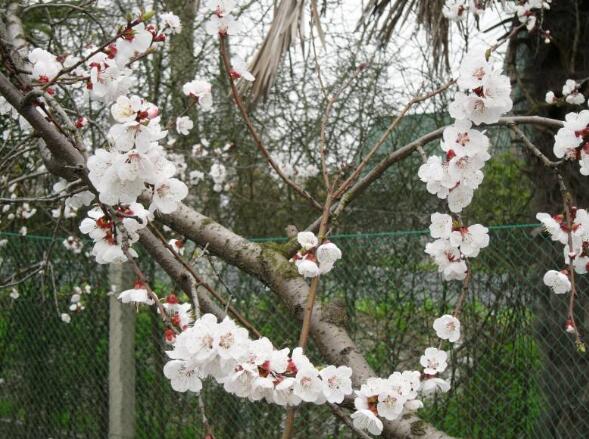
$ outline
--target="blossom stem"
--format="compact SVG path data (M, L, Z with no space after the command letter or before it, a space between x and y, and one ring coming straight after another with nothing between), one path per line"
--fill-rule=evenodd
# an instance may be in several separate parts
M542 161L543 165L549 168L554 168L560 166L564 161L564 159L557 161L552 161L545 155L534 145L520 128L515 124L510 126L511 130L519 136L523 142L523 143L530 151L533 154Z
M82 58L77 62L70 66L66 68L61 69L54 78L44 84L43 89L46 89L52 85L54 85L59 78L64 75L73 71L81 65L86 62L95 55L103 51L107 47L121 37L130 29L136 26L143 21L138 19L128 24L123 30L119 32L112 38L108 40L99 47Z
M298 346L305 349L308 342L311 323L312 314L318 288L320 275L312 278L304 311L303 322L299 338ZM331 206L333 198L331 190L328 187L328 192L323 209L321 224L318 234L319 244L324 241L328 225ZM285 425L281 439L290 439L294 427L295 407L288 407L285 421Z
M220 35L220 50L223 63L226 73L230 83L232 95L235 102L257 147L269 164L285 183L301 196L309 201L312 206L318 210L322 210L322 206L309 193L287 177L274 160L262 142L261 138L254 126L251 120L243 102L240 97L236 86L234 80L231 75L231 68L226 46L226 42L227 36Z
M575 275L573 259L574 250L573 249L573 239L572 235L573 221L571 214L572 208L571 195L568 191L561 174L557 173L559 184L563 199L563 203L565 214L565 218L567 222L567 244L569 252L568 274L571 285L571 293L569 299L567 314L567 318L573 326L577 346L582 344L574 317L574 306L577 293L576 288Z
M122 248L123 252L127 258L136 276L140 280L147 291L148 295L153 299L159 311L161 318L163 322L168 324L171 329L178 335L179 332L169 319L165 309L160 301L158 297L153 291L150 286L145 276L131 254L128 249L128 245L123 245Z
M379 139L371 148L362 161L356 168L352 174L344 181L335 193L334 198L337 199L350 189L370 160L382 146L390 135L397 127L408 111L417 103L424 101L441 93L450 87L456 80L450 80L439 88L431 92L412 98L405 106L385 131Z
M194 279L196 283L195 288L201 286L204 288L224 306L234 317L237 320L254 335L259 338L263 335L257 330L253 324L249 321L219 293L200 277L188 263L171 247L157 228L150 224L148 227L171 253L174 257L190 274Z

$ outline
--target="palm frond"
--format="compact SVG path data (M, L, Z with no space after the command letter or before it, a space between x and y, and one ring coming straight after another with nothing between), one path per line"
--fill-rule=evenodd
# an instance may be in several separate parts
M276 8L273 20L269 30L260 48L257 52L250 66L250 70L256 79L251 88L251 98L254 102L261 97L265 97L268 93L275 79L284 55L294 43L299 36L302 42L304 23L304 8L305 0L282 0Z
M415 14L417 26L425 29L437 68L448 64L448 31L449 23L442 13L445 0L370 0L363 11L358 27L367 27L382 46L387 45L392 38L394 30L405 23L410 15Z

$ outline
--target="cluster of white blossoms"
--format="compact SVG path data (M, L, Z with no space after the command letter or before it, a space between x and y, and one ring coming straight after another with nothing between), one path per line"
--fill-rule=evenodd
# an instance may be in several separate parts
M565 83L562 88L561 96L557 96L553 91L549 91L546 93L545 100L547 104L553 104L562 103L563 99L567 103L573 105L582 105L586 100L584 95L581 91L581 84L573 79L567 79Z
M427 395L437 392L447 392L451 385L445 380L438 376L446 370L448 356L447 352L434 347L428 347L420 358L420 362L424 372L412 371L394 372L388 379L376 378L370 378L356 393L354 403L356 410L351 416L355 427L377 435L381 433L383 428L382 418L392 421L400 417L404 412L416 410L423 407L423 403L416 397L420 394ZM457 342L460 337L460 322L455 316L445 315L434 321L433 326L438 337L453 343Z
M345 396L352 393L351 369L344 366L338 368L331 366L318 371L299 348L294 349L291 356L288 348L277 351L266 337L251 341L246 329L239 327L234 321L227 317L219 323L213 314L205 314L182 332L176 336L173 342L173 350L166 352L171 359L164 367L164 374L169 379L174 390L182 392L189 390L198 393L202 387L202 379L211 376L230 393L255 401L264 399L269 402L281 405L299 405L302 401L320 404L327 402L341 403Z
M69 236L62 241L62 245L68 250L75 254L79 254L81 253L83 248L83 244L81 240L77 237L73 236Z
M168 159L162 146L157 142L168 134L160 128L158 108L136 96L128 97L120 96L111 108L112 115L116 122L109 131L109 137L112 146L111 150L98 149L88 161L89 177L93 184L99 192L99 200L106 205L129 204L136 201L137 197L146 189L147 184L151 190L151 203L148 209L152 212L158 210L163 213L170 213L176 210L179 201L187 195L188 190L185 184L172 176L176 174L176 166Z
M503 2L503 5L508 13L514 13L520 23L525 25L528 31L532 31L537 27L538 17L542 10L550 9L551 0L517 0L512 3ZM449 20L456 22L463 20L467 16L467 12L470 11L475 15L481 15L485 9L485 2L482 0L447 0L442 10L443 15ZM549 35L545 35L549 42Z
M589 269L589 213L584 209L580 209L572 208L570 212L571 225L570 229L565 215L561 214L553 216L547 213L538 213L536 217L544 226L553 241L557 241L564 245L564 261L567 267L560 271L554 270L549 270L544 277L544 283L552 289L557 294L563 294L571 291L571 285L569 267L571 263L575 272L579 274L585 274ZM572 248L569 242L569 231L571 236Z
M425 251L433 258L437 265L445 280L463 280L467 274L468 268L465 262L466 258L477 257L481 249L487 247L489 244L488 228L479 224L475 224L467 227L454 220L447 214L435 213L431 215L431 224L429 228L432 238L436 238L436 240L427 244Z
M203 110L210 110L213 104L212 93L212 87L210 83L199 79L195 79L185 84L184 84L182 89L184 94L189 97L194 98ZM188 127L186 126L184 129Z
M311 163L297 163L297 161L292 158L290 154L280 152L282 153L276 153L273 158L277 165L288 178L298 182L302 183L308 179L317 176L320 172L318 167ZM280 178L277 174L271 174L274 178L278 179Z
M488 152L489 146L489 139L485 134L471 127L471 122L467 120L458 120L451 126L447 127L444 131L441 147L445 154L445 158L433 155L419 168L418 175L421 180L426 183L428 192L436 195L441 199L447 199L450 210L455 213L460 212L471 203L474 192L484 179L482 169L490 156Z
M583 274L589 272L589 216L586 210L570 206L565 202L567 213L552 216L547 213L539 213L535 216L543 225L553 240L563 244L564 260L566 267L560 270L548 270L543 277L544 284L551 288L557 294L565 294L572 290L574 273ZM589 175L589 110L584 110L578 113L572 112L565 116L564 126L557 131L553 148L554 155L559 159L579 162L581 174L585 176ZM580 90L581 84L572 79L568 79L565 83L562 90L562 97L556 97L554 92L550 91L546 94L546 102L550 104L561 103L563 99L567 104L580 105L585 102L585 97ZM567 332L578 335L572 311L569 312L565 326Z
M213 36L223 36L234 35L240 31L241 27L238 21L230 13L235 7L234 1L230 0L206 0L206 7L213 13L210 19L205 25L206 32ZM208 110L212 108L213 103L210 83L195 77L194 80L184 84L182 89L184 94L195 99L203 110ZM241 57L235 56L231 61L231 69L229 73L232 78L237 79L242 78L248 81L254 81L255 77L248 71L246 63ZM178 128L178 120L177 127L178 132L185 135L193 127L185 121L181 121L182 127Z
M152 214L144 208L142 204L134 202L124 207L116 207L111 214L107 216L102 209L97 207L92 209L88 212L87 216L80 224L80 231L94 240L94 246L91 253L99 264L117 263L121 263L127 260L124 249L124 245L129 246L136 242L139 238L138 231L146 226L148 221L152 218ZM123 226L118 228L115 221L111 219L114 214ZM129 247L128 252L134 257L138 256L133 248Z
M471 120L475 125L496 123L502 115L511 110L513 104L510 96L511 88L509 77L501 74L487 59L484 51L478 51L474 53L468 53L460 68L457 83L461 91L457 92L453 101L449 107L449 112L452 117L458 120Z
M24 202L26 203L23 203L17 207L15 213L11 215L11 214L7 215L8 219L17 218L28 219L35 215L37 211L37 209L33 207L28 203Z
M581 85L572 79L568 79L562 89L562 94L565 98L566 102L570 104L579 105L583 104L585 101L585 97L580 91L580 87Z
M320 246L317 236L312 232L303 231L298 233L297 240L301 248L291 260L296 264L299 274L307 278L313 278L331 271L336 261L342 258L341 250L332 242L326 240Z
M356 410L351 416L356 427L377 435L382 432L383 424L381 419L394 420L400 417L404 411L414 411L424 406L417 395L449 390L449 384L437 376L447 368L447 352L429 347L419 361L424 368L423 374L418 371L395 372L386 379L371 378L356 391L352 389L352 371L349 367L329 365L318 370L300 348L276 350L266 337L251 341L246 330L227 317L220 322L211 314L205 314L188 327L179 325L184 330L177 336L170 330L165 337L174 347L167 354L171 360L164 366L164 374L170 381L173 389L180 392L190 391L199 393L202 388L202 380L211 376L229 393L254 401L262 400L283 406L295 406L304 402L317 404L332 403L342 403L346 397L355 393L354 403ZM435 321L437 332L447 339L458 339L460 323L450 315ZM174 307L182 306L173 300ZM449 322L443 319L447 317L454 319Z
M446 157L432 156L420 167L418 174L421 180L427 184L427 190L442 199L448 199L449 210L458 213L471 203L474 192L484 179L482 169L489 158L489 139L484 133L472 128L472 124L495 123L499 120L500 116L512 108L509 78L496 71L483 53L468 53L460 68L457 83L462 91L458 91L449 107L450 115L456 119L455 123L444 130L441 147Z
M176 295L170 293L167 297L163 307L166 313L170 318L172 324L184 332L194 321L194 316L192 310L192 305L189 303L180 303ZM173 343L175 340L175 332L169 327L165 332L165 338L168 343Z
M67 68L76 63L78 60L70 55L63 59L63 63L58 60L58 57L43 49L39 48L34 48L28 55L28 61L32 64L31 79L40 84L47 84L56 77L63 68ZM49 86L46 91L51 95L55 93L55 89Z
M418 171L419 178L426 183L428 192L435 194L441 199L447 199L450 212L459 213L471 203L474 192L482 182L484 176L482 170L486 161L490 159L489 148L489 138L482 132L473 128L472 124L478 125L496 123L502 115L512 109L510 79L496 71L484 53L469 53L460 67L457 82L460 89L449 107L449 114L457 120L444 130L441 147L446 157L430 156ZM488 227L478 224L465 226L459 218L454 219L451 215L435 212L431 216L430 234L434 241L426 244L425 252L433 258L445 281L466 280L468 273L467 258L476 257L489 243ZM447 391L450 384L435 375L446 370L448 356L446 352L434 347L428 347L421 359L424 375L430 379L424 381L422 386L434 386L443 391ZM460 322L454 315L445 314L434 321L434 329L438 337L453 344L460 339ZM467 6L455 10L456 15L461 15Z
M81 312L85 310L85 306L83 302L83 296L91 293L92 291L91 287L87 283L83 288L79 286L74 286L72 295L71 295L68 308L70 313L76 313ZM60 314L60 319L65 323L71 323L71 315L65 312Z
M431 155L418 171L418 176L426 183L428 192L435 194L442 199L447 199L450 211L457 214L471 203L474 192L482 182L484 175L482 170L486 161L490 159L488 137L482 132L472 128L472 124L495 123L499 120L500 116L512 108L509 78L496 71L483 53L477 54L469 53L460 67L457 83L460 88L449 108L450 115L456 119L455 123L444 130L440 148L445 152L445 158ZM430 234L436 241L427 244L425 252L432 256L445 280L465 280L468 270L465 259L477 256L481 248L488 246L489 242L488 229L480 224L464 227L459 220L454 221L450 215L437 213L431 215Z
M538 15L542 10L550 9L551 0L526 0L522 1L518 1L515 7L515 12L521 24L525 24L528 31L532 30L536 27Z
M213 181L214 185L213 189L215 192L219 192L223 191L225 182L227 177L227 169L223 164L219 163L213 163L209 171L209 175Z
M212 13L210 20L205 23L205 29L208 34L212 36L219 36L224 37L238 34L241 30L241 25L231 13L236 6L234 0L206 0L206 6ZM229 74L233 80L242 78L247 81L254 81L255 77L249 72L245 60L236 54L231 61L231 67Z
M2 214L5 214L6 219L10 220L19 219L27 220L34 216L37 212L37 209L33 207L27 202L23 202L22 204L4 203L1 210ZM16 200L18 197L17 195L18 185L15 183L8 187L8 191L12 200ZM14 212L10 211L14 208Z
M589 175L589 110L584 110L578 113L568 113L565 117L564 126L560 128L555 137L555 141L553 151L556 157L568 160L578 160L580 167L580 173L583 175Z
M210 20L205 23L205 29L208 34L212 36L223 35L235 35L242 29L240 24L230 12L237 6L233 0L206 0L206 6L213 14L210 19Z
M480 0L448 0L444 5L442 12L447 19L451 21L460 21L467 17L466 16L468 11L472 11L472 13L476 15L480 15L484 10L483 6Z
M158 30L154 25L145 24L152 14L147 13L128 24L114 43L99 51L94 46L88 49L89 53L94 53L85 63L89 68L89 72L85 69L80 67L72 72L80 76L89 78L85 85L92 97L103 101L107 104L115 100L120 96L126 94L135 81L132 76L132 72L128 67L134 58L143 54L152 47L166 40L166 33L178 33L181 29L178 17L171 13L163 13L162 28Z
M167 34L180 32L181 24L177 16L170 13L163 13L161 29L145 23L154 13L146 13L127 24L118 34L114 42L100 49L91 48L84 59L67 57L63 64L53 55L41 49L34 49L28 57L33 66L32 79L42 84L49 83L62 73L83 79L92 97L111 104L111 114L115 122L108 131L108 149L96 149L87 161L89 179L98 192L101 206L90 210L80 226L80 230L95 241L92 253L99 263L120 263L126 260L124 248L138 240L138 230L146 226L155 211L170 213L176 210L179 203L188 193L187 185L175 178L176 167L167 157L162 146L158 142L168 134L161 128L158 108L137 96L125 96L133 81L128 65L137 57L142 55L151 48L153 44L165 41ZM54 210L54 216L74 217L78 209L93 202L94 196L89 190L67 197L63 208ZM63 244L78 254L81 250L80 243L68 238ZM60 181L53 187L56 194L66 193L67 185L66 181ZM149 210L137 201L143 192L150 201ZM82 117L76 123L78 127L84 127L85 123ZM135 255L134 250L129 248L130 255Z

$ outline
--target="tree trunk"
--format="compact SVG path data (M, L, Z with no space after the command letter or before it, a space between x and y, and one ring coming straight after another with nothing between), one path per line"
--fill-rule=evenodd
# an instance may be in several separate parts
M535 307L536 323L536 339L541 352L544 368L541 383L545 399L541 405L544 411L540 416L536 428L539 437L577 438L586 436L589 429L589 364L587 356L578 352L573 337L563 330L566 318L568 297L556 296L543 283L541 277L546 270L563 268L562 246L558 245L550 255L539 258L533 269L538 273L538 290L543 292ZM570 78L580 80L589 76L589 46L585 43L589 37L589 2L576 0L561 0L552 4L552 9L545 12L544 28L550 30L553 37L552 43L545 44L542 37L535 33L521 36L511 43L508 54L508 65L514 84L516 111L523 114L536 114L562 120L567 113L585 110L586 106L566 106L547 105L544 100L547 91L552 90L558 95L566 80ZM534 211L555 214L563 211L563 202L555 176L530 155L529 160L530 174L538 189L535 194ZM577 206L584 208L589 207L588 179L579 173L579 166L576 161L566 164L563 174ZM589 332L589 305L586 276L576 276L578 283L578 294L575 310L578 328L583 339ZM546 156L553 157L554 131L550 130L545 132L535 131L532 135L533 141ZM586 82L583 87L586 95L587 87Z

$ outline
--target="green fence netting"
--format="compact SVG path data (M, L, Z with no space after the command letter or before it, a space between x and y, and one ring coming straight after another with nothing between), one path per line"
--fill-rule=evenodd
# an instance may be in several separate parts
M448 378L452 383L451 391L428 401L420 416L453 436L480 438L577 438L589 436L589 364L586 356L578 352L571 337L563 330L568 297L554 295L541 283L544 271L561 266L563 250L546 238L535 225L493 226L490 245L473 263L473 277L462 316L463 340L452 348ZM46 257L50 251L52 271L32 276L17 287L19 299L10 298L11 287L0 291L0 437L59 438L63 437L98 438L108 436L108 272L83 255L69 253L58 240L5 234L6 244L0 248L0 280ZM431 326L434 318L450 310L460 291L460 283L443 283L434 266L422 251L429 237L424 231L334 235L345 257L323 281L319 296L328 317L346 326L379 375L386 376L396 369L416 368L422 349L437 342ZM174 393L162 373L165 358L161 324L153 311L141 310L136 321L136 438L202 438L201 416L195 395ZM270 290L256 280L217 260L199 259L199 269L210 274L219 291L231 297L236 307L279 347L295 346L300 328ZM259 402L253 403L228 395L213 382L206 382L202 398L216 438L279 438L284 409ZM297 415L296 434L297 438L346 438L354 436L328 409L306 404ZM73 313L69 325L58 317L67 307L74 288L90 285L90 292L82 294L85 311ZM589 317L586 279L581 276L576 310L582 334L586 334ZM145 260L141 263L162 293L171 288L170 281ZM322 361L311 343L309 351L319 365Z

